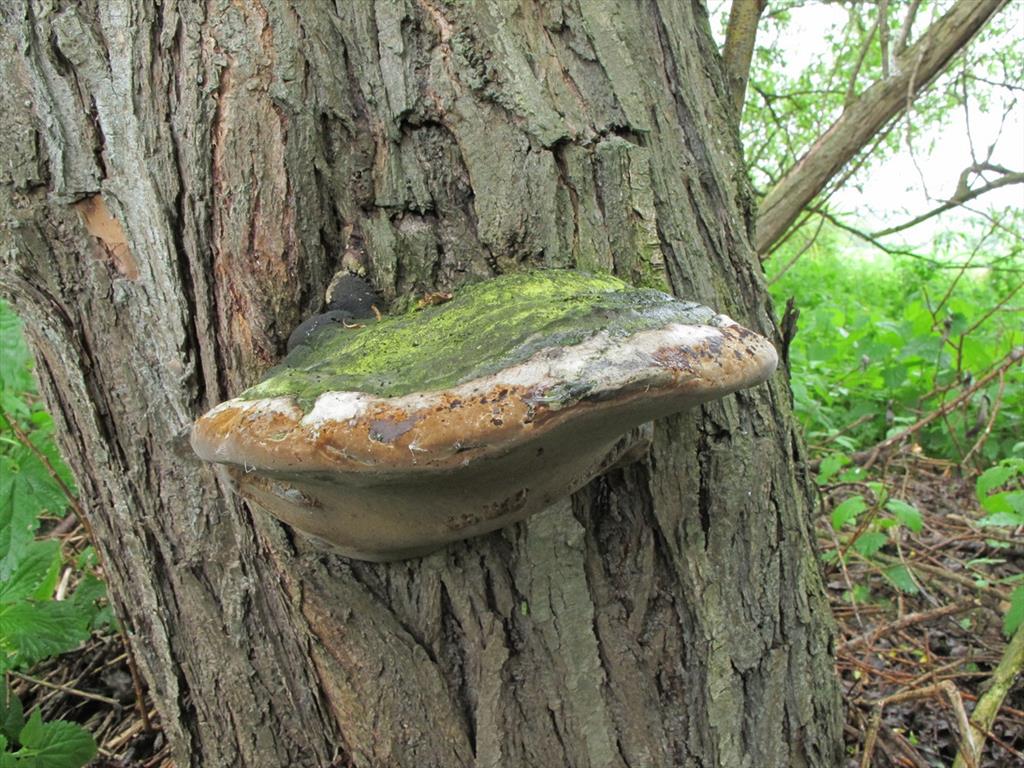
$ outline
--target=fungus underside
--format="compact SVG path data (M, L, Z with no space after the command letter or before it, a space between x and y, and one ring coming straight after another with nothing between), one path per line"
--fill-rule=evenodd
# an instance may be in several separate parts
M659 291L634 288L613 277L562 270L510 274L461 288L450 302L355 327L330 329L296 348L258 384L242 393L243 400L291 395L303 410L309 410L319 395L329 391L358 391L386 397L442 390L525 361L544 348L572 346L583 342L600 332L623 336L672 324L717 324L715 311L691 302L683 302Z

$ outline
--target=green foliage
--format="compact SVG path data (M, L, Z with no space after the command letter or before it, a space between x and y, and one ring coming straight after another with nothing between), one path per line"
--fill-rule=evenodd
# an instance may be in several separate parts
M976 481L976 492L979 503L989 513L979 521L980 525L1008 526L1013 527L1024 525L1024 492L1022 480L1024 476L1024 459L1009 458L983 472Z
M795 295L800 312L799 331L791 346L794 399L811 445L832 443L846 453L871 446L959 396L1024 340L1019 312L1024 298L1019 289L1024 257L1003 261L1007 271L938 269L907 257L864 258L837 234L831 231L813 255L807 253L771 287L778 304ZM1024 373L1019 363L1007 370L1001 390L998 376L945 419L938 419L915 436L926 454L961 461L987 427L989 417L997 402L1001 410L979 452L986 463L1023 451L1019 436L1024 433ZM839 470L840 456L822 464L822 482Z
M79 768L97 753L92 737L77 724L61 721L43 722L37 709L25 720L20 700L1 682L9 670L28 667L48 657L76 648L95 630L113 621L109 607L105 606L106 586L89 570L95 563L84 560L75 590L60 600L55 599L61 573L66 564L57 539L35 539L44 518L63 518L70 502L58 479L70 490L74 483L53 442L53 422L37 401L31 376L31 359L22 337L18 320L5 304L0 304L0 405L4 417L0 422L0 768Z
M1012 593L1010 598L1011 606L1004 618L1003 627L1004 634L1008 637L1013 635L1024 620L1024 585L1018 585Z
M33 711L26 722L18 698L9 695L5 685L0 681L0 768L79 768L89 762L98 752L95 742L88 732L75 724L62 721L43 722L38 710Z

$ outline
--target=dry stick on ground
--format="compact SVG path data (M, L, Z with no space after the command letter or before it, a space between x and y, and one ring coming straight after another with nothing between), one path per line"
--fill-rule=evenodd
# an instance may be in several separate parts
M74 494L59 475L47 456L33 443L17 423L16 419L10 416L6 412L0 411L0 418L14 433L16 437L43 465L53 480L57 483L79 523L85 532L105 572L102 551L98 546L90 523ZM120 635L125 648L128 665L132 679L136 702L136 708L146 732L150 732L152 728L144 703L141 679L126 631L122 625ZM127 615L125 611L121 611L122 617Z
M921 562L915 560L909 561L882 553L877 551L871 558L890 565L902 565L945 580L954 582L966 588L972 589L993 599L1003 601L1007 599L1005 594L997 588L990 585L979 584L969 577L942 567ZM861 556L865 562L872 564L870 559Z
M949 605L942 606L938 608L907 614L901 618L889 623L879 625L874 629L844 642L837 647L837 653L843 653L865 644L872 644L883 635L898 631L919 623L925 622L938 618L963 612L977 606L977 602L971 598Z
M82 690L66 685L57 684L22 673L14 671L9 671L9 674L31 684L48 688L81 698L100 702L119 709L122 707L121 703L114 699L108 697Z
M1024 668L1024 622L1018 626L999 663L991 678L991 686L978 701L971 716L968 729L969 736L966 745L971 753L965 754L963 746L955 761L953 768L968 768L982 752L986 736L990 730L1005 697Z
M972 744L968 720L959 691L952 682L946 680L936 684L913 690L902 691L883 698L875 702L866 735L860 764L860 768L870 768L884 709L887 705L913 700L933 697L943 693L948 700L961 729L961 744ZM977 768L977 762L971 756L962 768Z

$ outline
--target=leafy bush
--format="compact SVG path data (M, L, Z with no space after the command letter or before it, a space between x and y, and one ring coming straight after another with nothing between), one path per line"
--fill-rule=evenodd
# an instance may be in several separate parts
M848 451L869 447L956 398L1024 341L1024 329L1019 322L1020 294L1014 295L1024 269L1018 257L995 269L972 271L942 268L915 258L879 255L869 259L833 231L813 255L805 255L773 284L772 292L781 306L789 296L798 296L799 330L791 346L794 399L811 446L831 444ZM974 394L965 406L923 428L916 437L926 454L960 462L982 435L997 404L1001 408L988 437L977 452L984 465L1024 451L1024 372L1018 363L1007 370L1001 392L998 376ZM772 269L786 262L785 252L772 260Z
M64 490L73 488L73 481L53 442L53 421L38 403L31 375L31 359L23 341L18 320L6 305L0 302L0 505L0 719L0 766L38 766L42 768L76 768L88 762L97 750L92 737L78 725L62 721L43 722L37 709L26 720L20 700L5 686L8 671L26 668L48 657L74 649L90 636L90 632L112 622L112 615L104 603L106 587L89 569L92 554L89 548L78 557L77 585L69 595L57 600L58 584L66 564L60 541L54 538L37 539L42 523L65 517L70 500Z

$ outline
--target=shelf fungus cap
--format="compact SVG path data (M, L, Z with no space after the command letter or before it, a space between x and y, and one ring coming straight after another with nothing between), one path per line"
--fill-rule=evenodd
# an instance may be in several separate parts
M504 276L461 289L450 302L354 328L340 326L296 347L264 381L206 413L193 427L192 447L202 459L230 466L243 494L289 524L359 559L390 560L423 555L452 541L478 535L522 519L573 492L635 450L646 422L766 381L777 365L776 351L766 339L710 309L650 289L635 289L612 277L552 270Z

